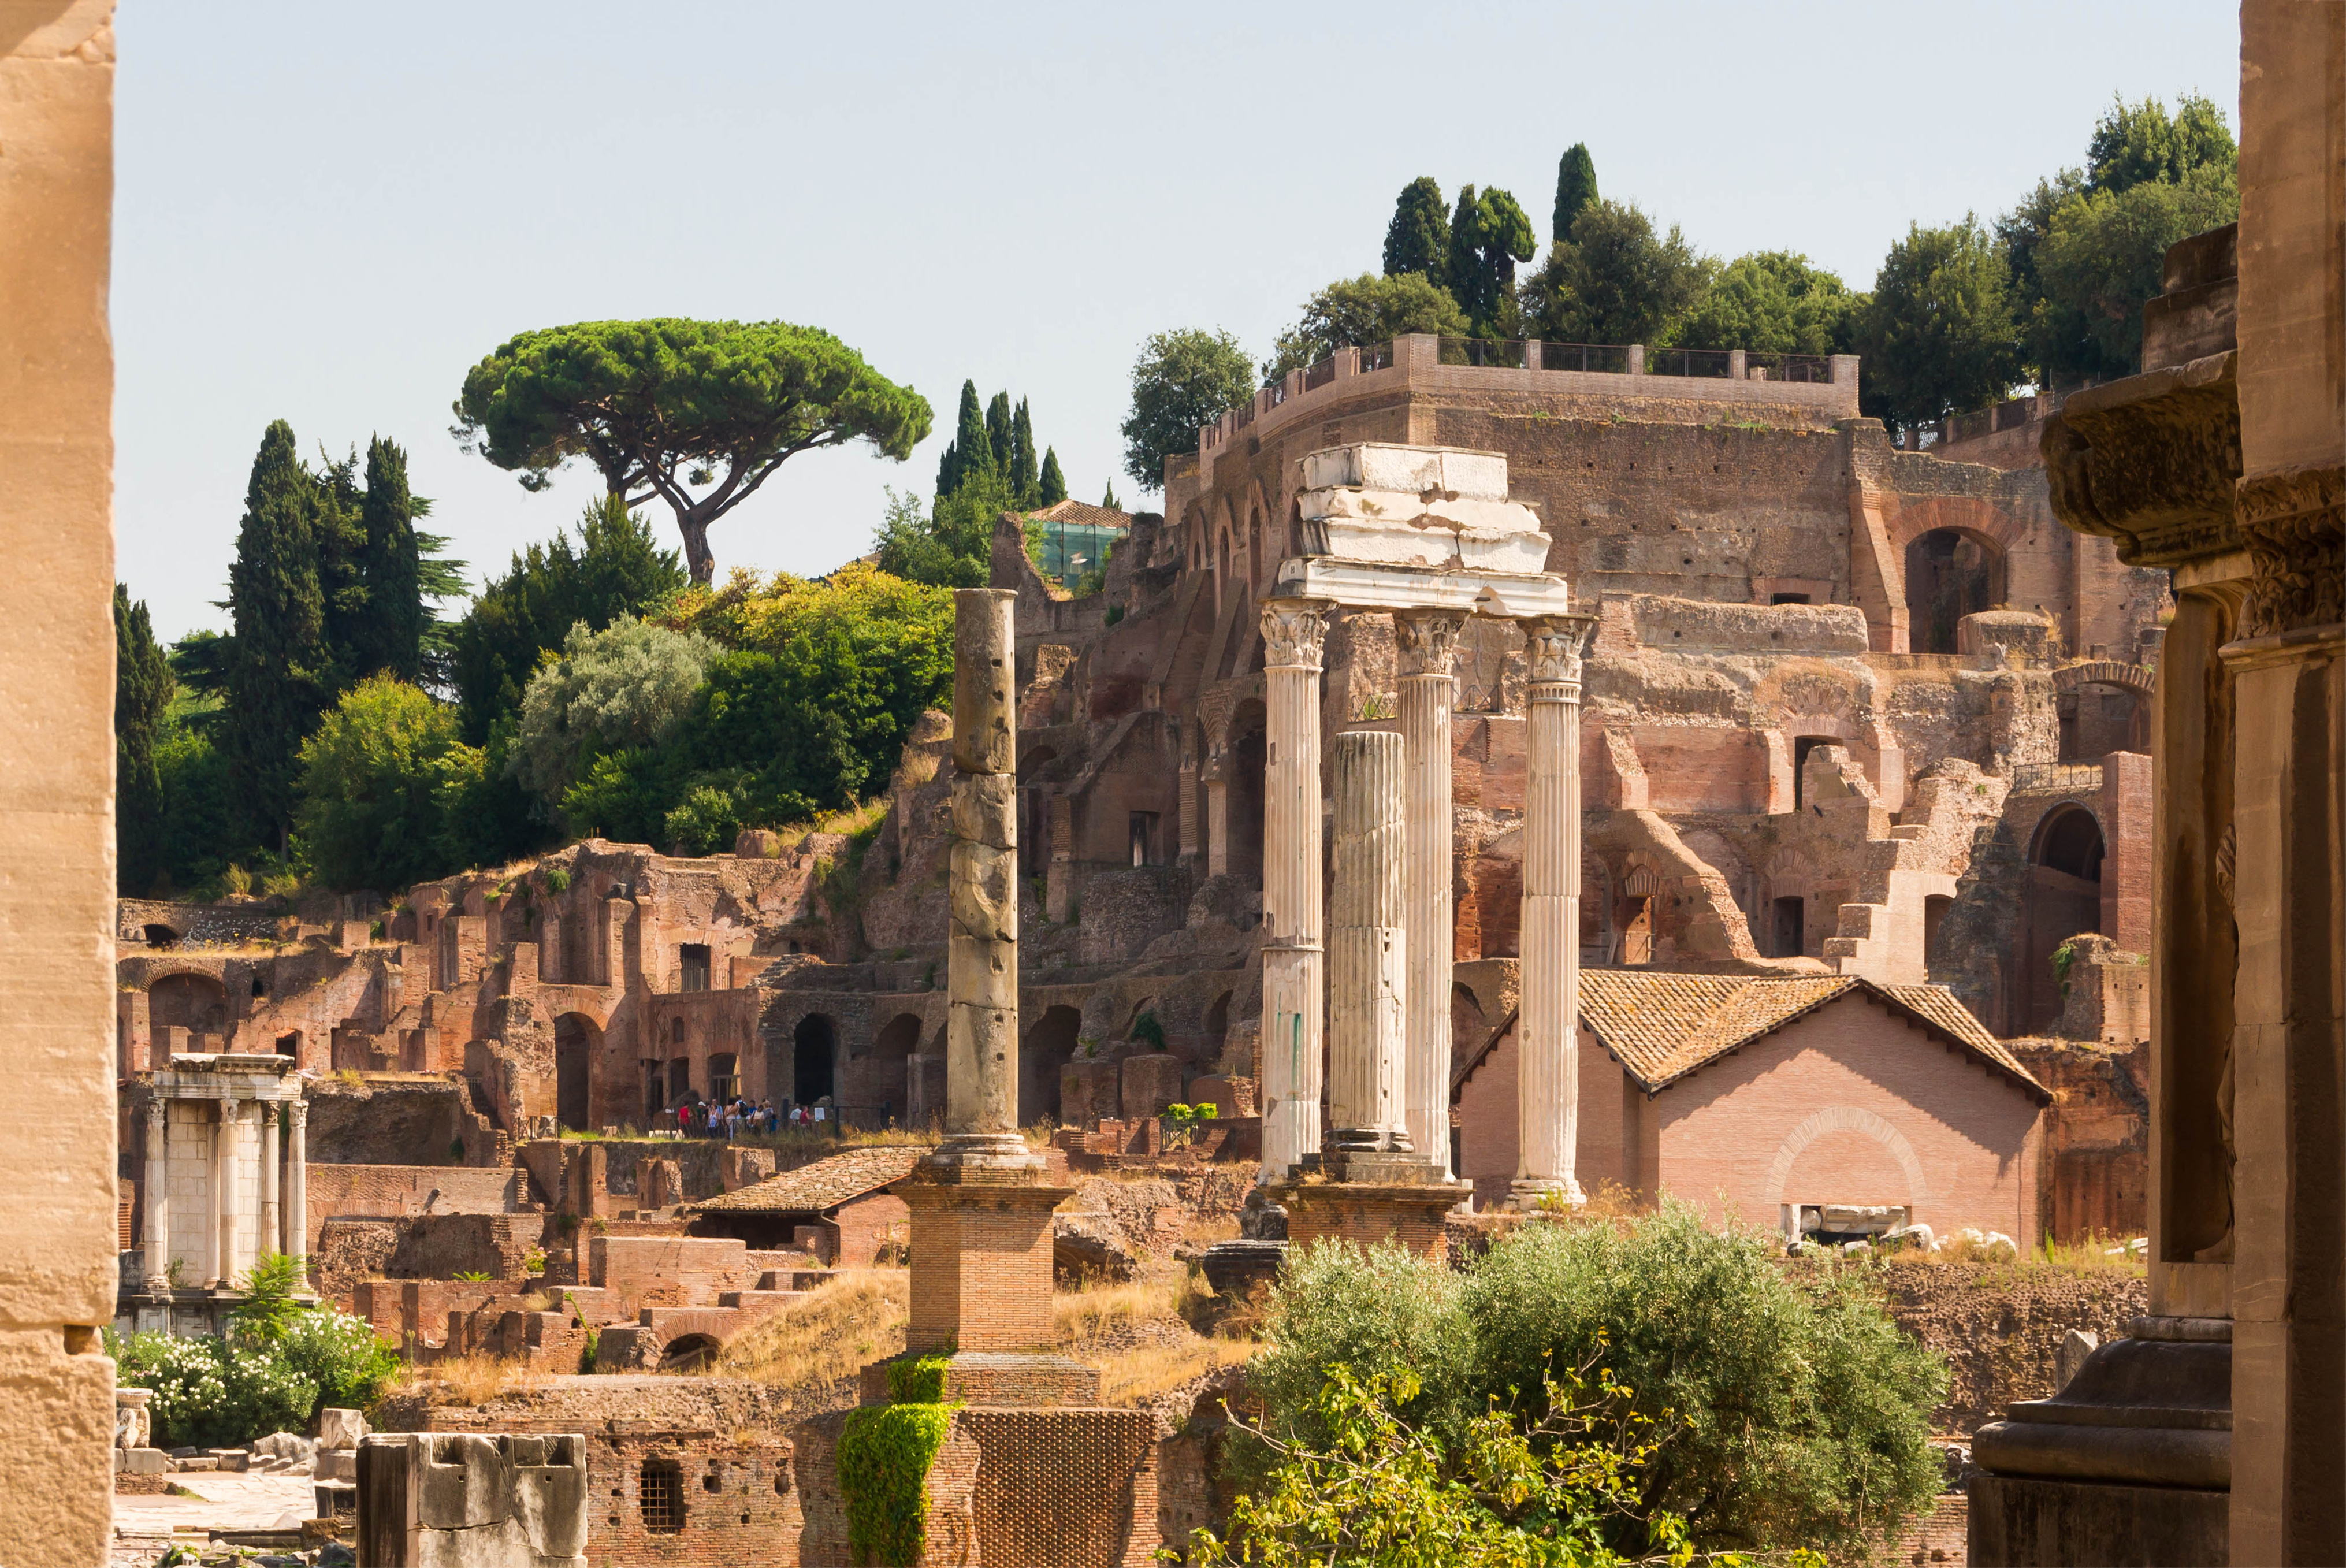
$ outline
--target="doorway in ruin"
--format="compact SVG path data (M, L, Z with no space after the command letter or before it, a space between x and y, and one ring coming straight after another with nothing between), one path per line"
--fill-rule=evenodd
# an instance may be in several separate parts
M1799 957L1804 954L1805 897L1796 895L1774 898L1771 904L1772 928L1771 956L1780 958Z
M1624 881L1620 919L1621 939L1619 962L1625 966L1646 966L1653 962L1656 878L1650 868L1641 866L1633 868Z
M2059 748L2058 759L2064 763L2096 763L2116 749L2147 754L2151 748L2148 694L2110 682L2086 682L2056 696Z
M192 1033L224 1034L230 1015L225 986L209 975L178 972L156 981L149 988L149 1024L158 1044L164 1037L160 1031L168 1026L185 1027Z
M574 1013L558 1015L556 1021L556 1118L561 1126L576 1132L593 1129L593 1063L600 1046L601 1032L587 1016Z
M2055 969L2055 955L2063 944L2076 934L2097 932L2101 921L2101 881L2105 846L2100 826L2089 809L2073 804L2057 808L2040 823L2032 847L2021 932L2021 973L2013 992L2022 1003L2019 1033L2042 1033L2055 1023L2063 1008L2063 983Z
M1021 1044L1018 1096L1019 1125L1029 1126L1047 1116L1056 1120L1062 1114L1061 1073L1073 1057L1078 1040L1081 1013L1075 1007L1060 1005L1048 1008L1026 1033Z
M1800 736L1793 738L1793 809L1798 812L1809 804L1806 795L1805 773L1807 762L1814 752L1821 748L1842 744L1837 736Z
M875 1036L872 1053L872 1082L879 1096L882 1124L890 1117L903 1118L909 1115L911 1103L910 1061L919 1051L923 1021L918 1013L902 1013L891 1020Z
M792 1060L792 1098L796 1104L810 1105L835 1095L837 1032L835 1023L826 1015L812 1013L801 1021L793 1032Z
M712 1336L701 1333L688 1333L668 1343L663 1350L658 1369L662 1373L698 1373L707 1370L715 1361L721 1349L719 1342Z
M1956 652L1957 626L1963 616L1992 608L2006 598L2004 554L1986 539L1954 529L1944 528L1926 532L1910 543L1905 551L1905 597L1908 613L1910 650L1918 653L1950 654Z
M1239 705L1234 714L1226 776L1228 779L1227 820L1230 840L1228 870L1230 874L1250 882L1260 882L1263 862L1263 824L1266 759L1265 709L1261 702L1250 699Z

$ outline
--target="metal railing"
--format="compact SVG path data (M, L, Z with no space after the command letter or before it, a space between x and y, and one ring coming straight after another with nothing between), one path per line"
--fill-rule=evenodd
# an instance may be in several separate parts
M1831 357L1784 353L1752 353L1746 356L1746 379L1828 385L1832 380Z
M1438 339L1438 362L1446 365L1468 365L1487 368L1523 368L1525 361L1523 341L1506 341L1473 338L1442 337Z
M2102 788L2103 769L2101 763L2017 763L2013 768L2013 790L2035 793L2051 792L2079 794L2097 792Z
M1332 382L1336 375L1336 362L1334 357L1331 357L1307 368L1302 387L1307 392Z
M1540 345L1541 370L1590 373L1627 374L1628 368L1628 346L1542 341Z
M1394 342L1391 339L1383 341L1360 347L1357 351L1359 356L1358 372L1362 374L1392 367L1396 361Z
M1729 350L1659 349L1647 347L1645 357L1645 372L1649 375L1667 375L1694 378L1728 379L1730 372Z

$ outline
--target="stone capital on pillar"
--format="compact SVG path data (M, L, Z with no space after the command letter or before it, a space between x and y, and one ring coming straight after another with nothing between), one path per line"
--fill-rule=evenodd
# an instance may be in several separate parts
M1272 598L1263 601L1260 616L1266 669L1282 668L1305 669L1316 674L1322 669L1327 613L1331 606L1329 601L1301 598Z
M1520 623L1525 636L1529 681L1535 684L1564 682L1576 686L1581 679L1586 646L1596 624L1594 616L1574 615L1530 617Z
M1402 678L1422 677L1448 678L1453 675L1454 662L1468 615L1450 610L1396 611L1393 616L1400 674Z

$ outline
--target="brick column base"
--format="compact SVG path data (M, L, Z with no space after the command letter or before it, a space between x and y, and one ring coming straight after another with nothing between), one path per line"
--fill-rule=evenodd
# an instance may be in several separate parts
M1052 1306L1054 1235L1051 1212L1074 1191L1029 1180L951 1182L935 1179L927 1166L899 1190L911 1211L910 1314L907 1350L1012 1351L1047 1349L1055 1342Z
M1299 1182L1274 1188L1272 1196L1288 1212L1288 1237L1292 1249L1329 1237L1367 1247L1392 1239L1416 1255L1438 1260L1446 1257L1444 1216L1466 1196L1461 1188L1439 1184L1375 1184L1362 1182Z

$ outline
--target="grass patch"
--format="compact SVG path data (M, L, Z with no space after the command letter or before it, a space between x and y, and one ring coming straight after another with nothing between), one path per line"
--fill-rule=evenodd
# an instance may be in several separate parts
M747 1379L784 1389L822 1388L855 1373L863 1364L894 1355L903 1349L909 1309L908 1277L901 1270L872 1269L842 1274L739 1335L707 1368L712 1375Z
M1261 1349L1260 1343L1220 1338L1198 1338L1168 1345L1149 1344L1094 1358L1091 1362L1102 1374L1102 1398L1110 1406L1127 1405L1170 1391L1225 1368L1245 1363Z
M421 1391L432 1406L479 1406L492 1401L507 1393L541 1386L546 1374L522 1361L475 1353L407 1369L399 1385L404 1390Z
M1105 1338L1115 1329L1178 1316L1188 1285L1185 1279L1100 1284L1053 1295L1054 1330L1060 1342L1076 1344Z

